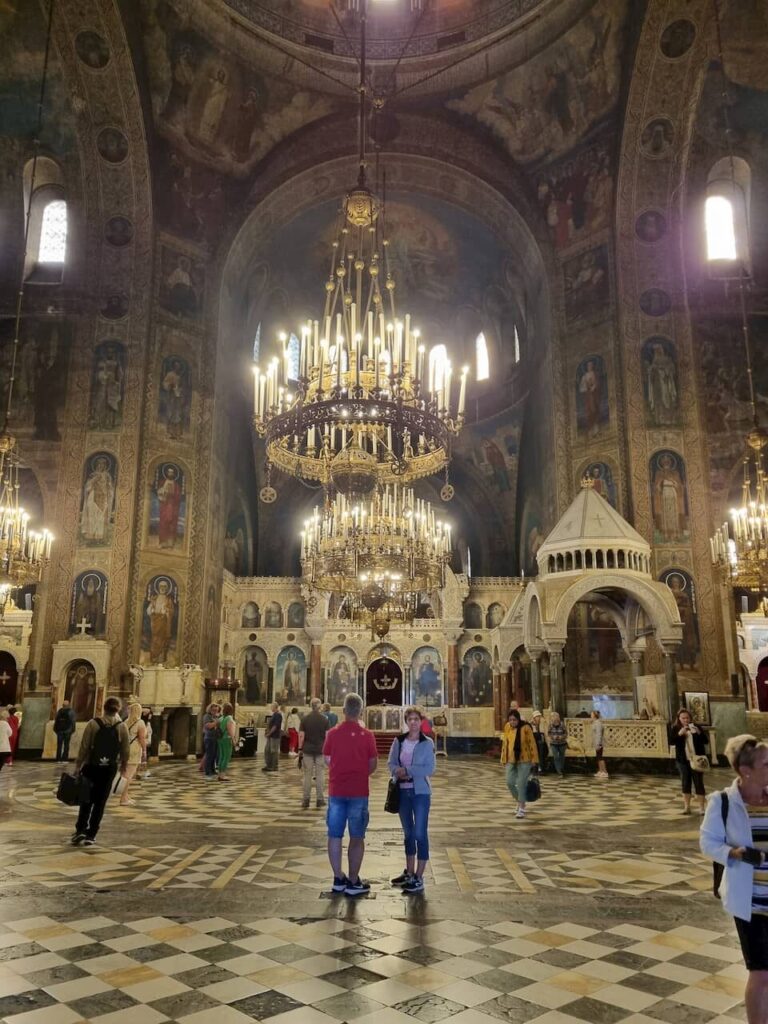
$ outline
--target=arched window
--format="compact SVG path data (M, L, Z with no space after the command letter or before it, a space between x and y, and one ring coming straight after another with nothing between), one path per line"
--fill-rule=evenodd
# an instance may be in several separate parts
M489 379L490 373L488 349L485 334L482 332L477 335L475 344L476 358L476 381L484 381Z
M739 273L743 270L749 271L750 256L749 249L749 212L751 181L751 172L747 162L738 157L718 160L709 172L704 210L704 222L707 260L716 272L723 271L727 274Z
M24 272L25 279L31 283L54 284L61 282L67 254L68 226L68 211L61 169L56 162L46 157L38 157L36 161L28 160L23 172L24 211L29 217L27 228L27 248Z
M521 356L520 341L517 325L515 323L513 331L514 360L515 364L519 364Z
M429 389L431 393L442 389L445 381L445 373L447 362L447 351L444 344L438 344L431 349L429 359Z
M55 199L47 202L43 209L38 256L38 262L42 264L64 264L66 255L67 225L67 204L65 199Z
M291 380L298 380L299 375L300 343L298 337L292 332L289 338L287 349L288 357L288 378Z
M261 322L259 322L256 329L253 344L253 362L258 363L260 354L261 338Z

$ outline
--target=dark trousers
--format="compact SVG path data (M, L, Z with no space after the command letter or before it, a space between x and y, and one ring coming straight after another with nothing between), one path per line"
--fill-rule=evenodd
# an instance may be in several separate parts
M216 739L210 740L204 739L203 751L204 749L204 772L207 777L216 774L217 743Z
M85 765L81 773L92 783L88 802L80 805L75 831L93 839L98 832L116 772L116 768L109 766Z
M0 752L0 770L2 767L10 756L11 755L5 752Z
M70 731L65 733L57 733L57 746L56 761L65 761L69 759L69 750L72 733Z
M693 788L698 796L705 796L704 777L703 772L694 771L688 761L676 760L676 766L681 777L682 789L682 794L690 796Z

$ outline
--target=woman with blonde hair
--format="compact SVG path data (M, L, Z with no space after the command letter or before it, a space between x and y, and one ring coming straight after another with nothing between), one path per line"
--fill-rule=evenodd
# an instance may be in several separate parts
M423 876L429 857L428 822L431 800L431 786L428 778L434 774L436 762L433 741L422 730L423 713L413 705L405 709L404 717L407 731L393 740L388 759L388 766L392 780L397 781L399 792L399 815L403 830L406 865L403 872L391 880L392 885L400 887L405 894L418 894L424 891Z
M749 973L745 991L745 1001L748 1024L767 1024L768 1016L768 746L747 733L729 739L724 753L737 777L729 788L711 795L700 830L700 847L703 854L724 868L720 888L723 908L733 915L746 967Z
M128 731L130 744L128 762L125 775L125 785L120 798L120 806L133 805L134 801L128 797L128 791L142 761L146 755L146 726L141 717L142 707L140 703L134 702L129 705L128 714L125 724Z

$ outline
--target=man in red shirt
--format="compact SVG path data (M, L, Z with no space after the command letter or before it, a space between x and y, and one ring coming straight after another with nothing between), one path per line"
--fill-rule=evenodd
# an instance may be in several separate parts
M369 817L368 806L369 778L376 770L378 759L374 735L360 723L363 703L358 694L350 693L345 698L343 708L344 721L327 732L323 749L325 761L329 768L329 791L327 817L329 860L334 874L332 890L352 896L367 894L370 890L370 884L360 879L360 870L364 854L364 839ZM347 823L349 827L348 876L344 875L342 869L342 841Z

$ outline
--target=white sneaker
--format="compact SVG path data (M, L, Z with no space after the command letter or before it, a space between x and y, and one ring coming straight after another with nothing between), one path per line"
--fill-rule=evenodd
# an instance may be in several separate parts
M525 818L526 814L524 809L520 808L519 807L515 815L517 819L521 819Z
M597 773L596 774L595 778L608 779L610 775L606 772L601 771Z

